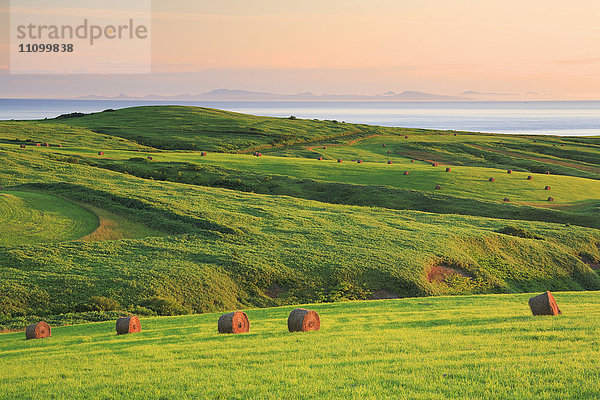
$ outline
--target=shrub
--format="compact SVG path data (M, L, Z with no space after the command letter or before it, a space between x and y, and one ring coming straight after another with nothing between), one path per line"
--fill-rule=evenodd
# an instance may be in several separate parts
M164 298L159 296L155 296L150 298L140 305L155 312L159 315L165 316L182 315L191 313L191 310L185 307L175 300L170 298Z
M92 296L87 304L87 308L91 311L112 311L119 310L120 306L119 302L111 298L100 296Z

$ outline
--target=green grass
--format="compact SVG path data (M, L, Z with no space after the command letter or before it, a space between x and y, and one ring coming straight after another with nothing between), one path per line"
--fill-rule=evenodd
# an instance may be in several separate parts
M247 310L251 325L250 333L239 335L218 335L216 331L218 314L176 317L142 318L142 333L123 336L115 336L114 321L55 328L51 338L26 342L23 332L0 335L3 371L0 375L0 398L33 398L42 393L54 398L200 398L309 398L434 399L457 398L500 399L587 399L599 397L600 362L597 356L600 292L559 293L555 296L564 314L557 317L533 317L529 313L526 294L446 297L310 305L321 315L321 332L288 334L285 320L292 307Z
M43 193L16 191L0 192L0 243L4 246L12 246L37 243L67 241L81 238L94 232L99 227L99 221L97 216L84 208L58 197Z
M600 290L600 276L590 268L600 262L598 179L592 179L597 139L533 138L374 127L331 122L254 117L214 110L177 107L145 107L49 121L0 123L0 184L13 191L45 193L88 208L103 219L117 224L82 240L48 244L50 234L25 244L4 242L0 255L0 325L14 329L38 318L76 312L75 320L85 319L97 295L117 301L119 310L147 315L210 312L237 307L257 307L371 298L381 296L415 296L480 293L507 293L549 290ZM544 146L544 161L528 166L519 164L516 152L535 157L537 147ZM453 268L464 274L433 279L428 275L436 265ZM159 150L148 145L177 149L191 148L224 150L202 158L197 151ZM434 153L436 161L452 164L452 173L426 163ZM264 149L265 157L226 153L249 152L258 147ZM550 165L561 169L561 175L540 175ZM39 141L53 146L18 148ZM353 158L366 160L362 165L347 161ZM544 201L550 194L556 199L552 204ZM347 160L340 164L330 160L338 157ZM322 153L329 161L315 160ZM518 171L507 175L505 167ZM432 190L439 183L443 190Z

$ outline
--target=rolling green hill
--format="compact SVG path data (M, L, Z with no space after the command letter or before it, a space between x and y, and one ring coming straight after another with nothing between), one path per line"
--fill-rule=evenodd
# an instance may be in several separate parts
M596 138L519 137L375 127L320 121L246 116L222 111L181 107L143 107L54 120L0 123L0 184L7 195L42 196L75 205L69 212L85 209L101 224L92 236L50 224L29 241L15 241L23 227L13 223L0 239L0 325L16 329L42 316L65 322L113 318L112 311L133 312L143 315L167 315L217 311L239 307L261 307L312 302L452 294L529 292L547 290L599 290L600 226L596 152L600 152ZM35 215L36 205L20 204L19 214ZM260 147L264 157L230 153L250 153ZM485 158L472 152L485 147ZM206 155L185 149L212 150ZM350 160L363 159L362 165Z
M296 398L442 399L449 398L492 399L590 399L599 397L600 363L597 356L600 292L555 294L563 314L558 317L533 317L529 312L526 294L509 295L463 296L309 305L321 316L321 331L289 334L285 321L292 307L247 310L251 332L238 335L217 335L217 314L141 319L142 333L115 336L115 321L54 328L51 338L26 341L22 332L0 335L3 368L0 377L0 399L37 398L41 392L53 398L227 398L231 399Z

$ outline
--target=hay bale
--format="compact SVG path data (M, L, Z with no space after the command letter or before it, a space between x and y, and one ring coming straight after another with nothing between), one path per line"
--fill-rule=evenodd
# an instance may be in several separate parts
M258 152L260 153L257 153L257 157L262 157L262 153Z
M490 177L489 180L489 182L495 182L495 178L494 177Z
M508 174L512 174L514 172L510 169L508 170L507 171Z
M561 147L565 147L565 144L561 144Z
M328 148L326 147L325 145L323 148L324 150Z
M393 164L393 161L390 160L388 161L387 162L388 165Z
M36 143L36 147L41 147L41 144L40 143Z
M147 160L152 161L153 159L153 157L152 156L148 156L147 159Z
M39 323L29 325L26 329L26 340L34 339L38 339L52 336L51 335L51 329L50 325L43 321L37 322Z
M405 139L408 139L408 136L405 136Z
M438 165L438 163L437 162L433 162L432 165L432 166L437 167Z
M533 315L549 315L554 316L558 315L562 313L557 304L551 292L547 291L544 293L533 297L529 299L529 305Z
M44 147L49 147L51 146L47 143L44 143Z
M549 197L548 196L547 201L551 201L549 202L554 201L554 198L553 197Z
M27 147L26 146L25 144L21 144L20 147L21 148L23 149Z
M551 190L551 187L549 186L545 186L545 190L547 191Z
M409 175L409 171L404 171L403 174L404 175L406 176Z
M550 171L546 171L546 175L550 175Z
M386 144L382 144L382 147L386 147Z
M446 170L446 172L451 172L451 168L449 167L447 167Z
M436 185L435 188L435 190L441 190L441 185Z
M414 163L416 161L413 159L411 159L411 163Z
M533 177L530 175L525 179L529 180L533 180Z
M391 154L391 151L388 151L387 154Z
M318 314L315 311L299 308L294 310L289 314L288 321L288 330L291 332L295 332L318 331L320 328L320 319Z
M57 145L61 148L63 147L62 144Z
M205 152L201 152L201 154L199 155L203 156L207 156L207 153Z
M230 313L221 315L218 321L218 332L222 334L235 334L249 332L250 325L249 320L247 316L244 312L239 311L235 311Z
M141 325L139 319L135 315L130 317L122 317L117 320L116 325L116 329L117 335L141 332Z
M363 163L363 160L358 160L357 163L359 163L359 164Z
M342 163L344 161L341 159L337 159L338 164L339 163Z
M319 159L317 160L322 161L323 159L323 157L321 156L317 158Z
M505 198L504 197L503 202L510 202L510 199L509 198Z
M99 151L97 154L100 156L104 155L104 152L103 151Z

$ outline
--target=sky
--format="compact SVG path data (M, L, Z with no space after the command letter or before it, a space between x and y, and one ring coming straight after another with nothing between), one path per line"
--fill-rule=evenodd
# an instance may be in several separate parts
M307 0L300 2L284 0L222 0L218 1L152 0L152 75L18 75L9 73L9 0L0 0L0 97L72 97L92 94L113 96L123 92L129 95L197 93L223 88L287 93L375 94L391 91L400 92L407 90L450 95L457 95L470 90L489 94L487 98L508 99L600 99L600 2L596 0L326 0ZM53 4L47 0L38 0L43 5ZM97 0L88 0L84 3L105 3Z

